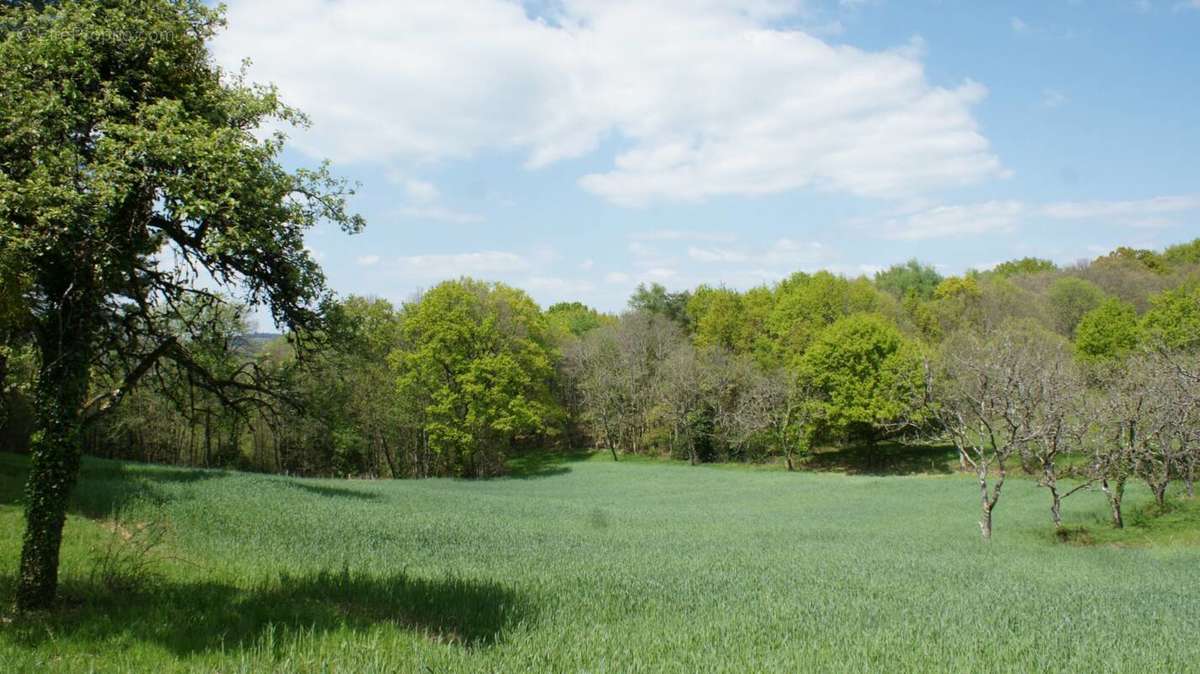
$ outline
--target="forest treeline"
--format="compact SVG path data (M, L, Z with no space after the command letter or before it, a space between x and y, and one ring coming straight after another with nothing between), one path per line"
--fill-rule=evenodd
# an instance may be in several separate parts
M1082 457L1065 463L1109 495L1118 523L1123 486L1130 478L1143 478L1161 499L1170 480L1182 479L1190 493L1198 464L1196 353L1200 343L1200 244L1200 239L1159 252L1122 248L1097 259L1065 267L1031 257L948 278L916 260L876 273L873 278L799 272L777 283L741 291L708 285L677 293L656 285L638 288L622 315L603 314L580 303L560 303L543 310L518 288L466 278L444 282L397 306L382 299L350 297L332 306L324 333L298 341L247 336L244 306L199 294L173 319L192 359L203 365L205 380L184 364L162 362L116 409L87 426L84 446L95 455L196 466L229 467L294 474L385 477L484 476L503 474L506 457L546 447L603 449L617 459L625 453L670 454L693 462L778 460L789 469L815 444L856 443L869 447L888 437L939 437L957 444L964 468L978 471L985 514L993 507L1010 464L1035 472L1053 494L1056 522L1061 497L1056 485L1064 454ZM29 443L30 397L38 367L26 335L10 323L2 336L3 442L18 452ZM101 356L93 369L96 388L120 386L113 378L128 370L116 352ZM235 386L212 386L214 375Z

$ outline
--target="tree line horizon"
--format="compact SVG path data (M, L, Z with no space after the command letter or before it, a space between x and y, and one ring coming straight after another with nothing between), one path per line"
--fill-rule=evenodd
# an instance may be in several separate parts
M1121 502L1129 479L1141 478L1161 504L1173 479L1193 496L1198 457L1196 355L1200 347L1200 238L1158 252L1125 248L1065 267L1029 257L948 278L915 259L856 279L824 271L795 273L779 282L741 291L709 284L674 293L658 284L638 286L624 313L603 313L576 301L541 308L520 288L464 277L440 283L400 304L354 295L330 303L325 333L302 357L287 335L247 337L248 307L215 295L187 304L192 331L177 335L206 370L240 382L243 395L236 400L194 378L188 367L163 367L83 435L84 449L97 456L212 468L232 468L297 475L382 478L502 476L507 458L550 449L671 456L690 462L777 462L792 471L815 445L862 445L869 449L882 440L940 441L955 444L962 469L977 474L985 539L1008 471L1017 466L1049 490L1053 525L1062 528L1062 500L1093 486L1107 497L1115 526L1122 526ZM6 409L19 409L34 380L32 362L10 359ZM0 434L11 449L19 445L11 411Z

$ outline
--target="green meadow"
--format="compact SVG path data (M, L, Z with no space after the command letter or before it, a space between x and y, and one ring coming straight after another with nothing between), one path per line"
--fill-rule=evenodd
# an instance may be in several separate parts
M1066 501L1072 541L1060 542L1050 531L1046 495L1027 479L1011 480L997 513L995 541L984 545L977 532L975 483L957 474L874 475L719 467L575 457L514 465L513 477L489 480L332 481L88 460L71 508L62 563L62 608L48 615L4 616L0 631L0 670L18 672L93 671L215 672L692 671L1183 671L1200 669L1200 558L1194 505L1181 502L1166 517L1143 517L1150 494L1139 487L1130 496L1131 527L1117 537L1106 532L1102 496L1084 492ZM0 454L0 592L11 597L19 552L24 458Z

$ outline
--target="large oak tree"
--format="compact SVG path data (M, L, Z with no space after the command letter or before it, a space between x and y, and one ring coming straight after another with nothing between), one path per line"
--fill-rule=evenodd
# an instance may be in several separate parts
M5 260L4 294L16 287L38 351L37 412L17 601L21 609L45 608L55 599L59 553L67 505L80 465L80 429L87 418L112 406L162 359L171 359L217 389L239 383L206 374L179 337L179 306L210 298L213 285L240 289L246 301L267 305L278 323L299 335L319 324L328 294L321 271L304 246L303 233L317 222L330 221L351 232L361 227L361 219L346 211L347 188L324 169L288 172L280 163L283 135L262 135L260 129L306 121L269 87L250 86L236 73L223 72L212 62L206 43L222 25L221 13L198 0L76 0L53 3L0 3L0 259ZM126 373L111 390L96 392L92 372L100 353L119 353Z

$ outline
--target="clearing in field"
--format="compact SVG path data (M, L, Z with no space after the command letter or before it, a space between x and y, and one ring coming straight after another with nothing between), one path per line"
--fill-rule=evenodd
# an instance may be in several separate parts
M960 476L857 476L584 459L534 464L519 477L485 481L435 480L376 482L326 481L88 461L68 525L63 573L67 611L0 627L0 660L8 671L122 670L157 671L611 671L873 671L960 670L1182 671L1196 668L1200 652L1196 575L1200 554L1193 535L1151 531L1143 541L1135 520L1123 545L1063 545L1049 534L1046 494L1024 479L1011 482L991 545L980 543L973 513L974 485ZM17 503L26 467L18 457L0 455L0 569L15 569L22 521ZM1067 506L1068 525L1103 531L1106 513L1102 497L1084 494ZM1148 491L1134 491L1130 511L1150 500ZM9 593L14 579L7 575L0 592Z

